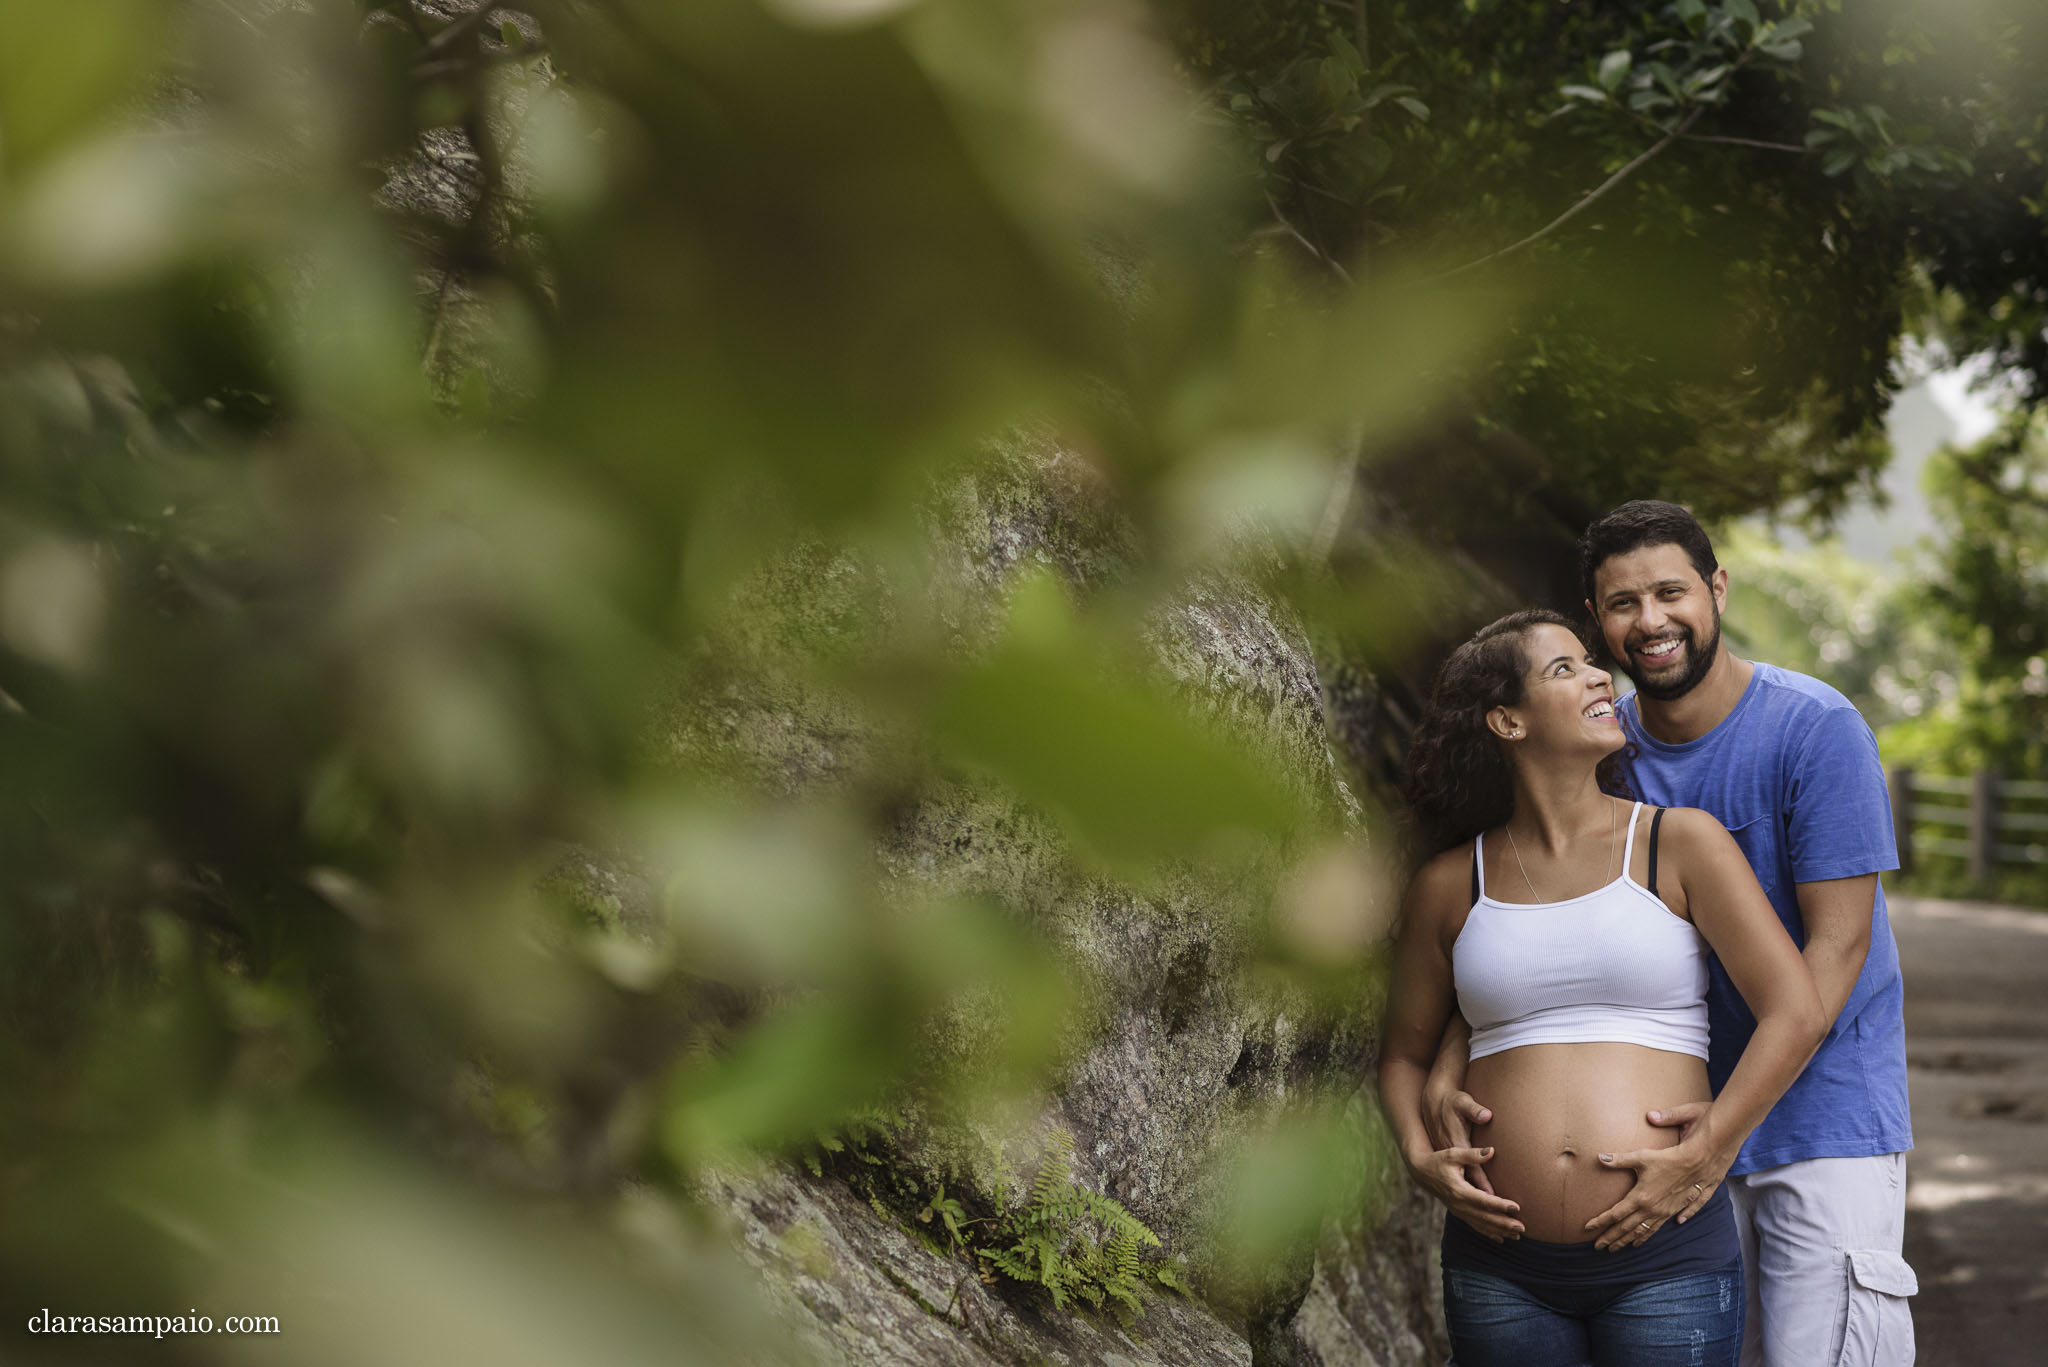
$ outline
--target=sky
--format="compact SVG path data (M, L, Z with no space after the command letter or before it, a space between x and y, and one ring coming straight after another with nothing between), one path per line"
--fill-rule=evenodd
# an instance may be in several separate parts
M1889 498L1889 506L1881 509L1860 503L1840 519L1837 531L1843 548L1854 557L1890 568L1898 553L1936 530L1920 491L1920 476L1929 457L1944 444L1969 444L1989 434L1999 421L1996 406L1976 387L1981 381L1982 369L1968 364L1934 371L1923 379L1900 390L1887 416L1887 429L1895 453L1879 482ZM1778 535L1788 547L1804 547L1812 542L1786 527Z

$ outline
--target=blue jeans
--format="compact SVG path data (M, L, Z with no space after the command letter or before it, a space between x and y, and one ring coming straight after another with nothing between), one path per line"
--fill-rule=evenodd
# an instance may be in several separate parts
M1455 1367L1735 1367L1740 1352L1746 1306L1740 1258L1719 1270L1630 1286L1537 1296L1504 1278L1459 1267L1444 1268L1445 1305Z

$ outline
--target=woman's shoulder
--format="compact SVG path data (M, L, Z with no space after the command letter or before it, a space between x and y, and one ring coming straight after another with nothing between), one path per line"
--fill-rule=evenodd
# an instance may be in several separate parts
M1699 808L1679 806L1661 808L1660 831L1665 834L1681 833L1681 838L1688 834L1697 834L1709 827L1715 830L1726 830L1711 813Z
M1469 880L1475 849L1474 841L1465 840L1435 855L1426 861L1414 876L1416 884L1427 884L1431 886L1464 886Z
M1428 859L1415 873L1408 888L1407 903L1410 914L1461 915L1471 907L1473 844L1462 842Z
M1473 890L1473 841L1462 840L1440 855L1431 855L1408 881L1407 897L1411 903L1430 902L1439 906L1469 906L1473 899L1468 896Z
M1448 958L1474 904L1471 895L1471 864L1473 848L1471 842L1463 842L1427 860L1414 874L1408 886L1401 913L1401 936L1415 936L1432 943Z
M1659 823L1659 843L1662 848L1681 858L1691 855L1701 857L1714 857L1726 851L1735 851L1740 858L1740 851L1726 827L1712 814L1702 809L1687 807L1671 807L1663 810Z

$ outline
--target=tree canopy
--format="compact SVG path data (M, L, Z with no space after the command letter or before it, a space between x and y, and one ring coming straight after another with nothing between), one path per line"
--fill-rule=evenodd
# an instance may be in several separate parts
M1257 171L1278 222L1310 258L1341 265L1418 246L1450 267L1508 270L1535 292L1464 392L1479 422L1542 450L1561 484L1601 506L1644 494L1670 497L1714 518L1761 510L1829 515L1852 496L1868 496L1886 453L1880 432L1901 334L1930 326L1929 291L1949 296L1959 352L1995 345L2007 361L2039 375L2040 114L2026 93L2041 65L2041 21L2023 6L1826 5L1526 3L1470 0L1460 4L1192 6L1188 62L1239 106L1238 121L1263 141Z

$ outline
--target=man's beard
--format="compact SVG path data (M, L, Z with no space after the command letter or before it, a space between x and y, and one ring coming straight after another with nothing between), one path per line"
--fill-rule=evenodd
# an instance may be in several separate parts
M1685 696L1701 683L1711 668L1719 648L1721 636L1719 612L1717 606L1713 611L1713 629L1704 647L1698 649L1689 629L1683 630L1681 650L1688 661L1676 677L1665 681L1654 681L1640 675L1635 680L1638 691L1648 698L1662 702L1675 701Z

